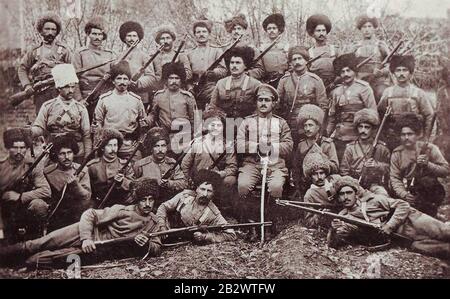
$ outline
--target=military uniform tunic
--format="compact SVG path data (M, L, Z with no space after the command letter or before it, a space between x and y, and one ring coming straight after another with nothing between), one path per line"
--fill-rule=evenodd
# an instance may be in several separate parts
M288 60L288 53L289 45L285 43L277 43L262 57L261 62L263 66L265 73L262 80L267 83L273 83L273 86L276 88L280 78L283 76L288 69L289 65ZM262 53L272 42L265 44L260 48Z
M333 62L335 58L339 56L338 50L337 50L336 46L332 45L326 45L318 47L316 46L311 47L308 51L311 58L315 58L323 53L325 53L323 56L312 63L309 68L311 72L316 74L322 79L325 86L326 87L334 81L335 77Z
M161 51L161 53L157 56L156 57L152 63L155 73L158 79L160 80L162 76L162 69L163 65L167 64L172 62L172 60L176 53L176 49L171 49L169 52ZM193 73L191 67L190 62L187 57L186 53L184 53L180 52L175 62L178 62L183 64L185 72L186 72L186 81L188 82L193 79L192 78Z

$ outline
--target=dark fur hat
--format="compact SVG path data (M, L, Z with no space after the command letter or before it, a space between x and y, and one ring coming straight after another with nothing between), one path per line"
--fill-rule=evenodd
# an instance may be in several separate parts
M313 172L318 170L320 169L324 170L329 176L331 170L330 163L331 163L327 157L322 153L318 152L314 152L306 155L303 162L303 172L305 176L305 177L310 178Z
M293 55L298 54L300 54L306 61L310 60L310 56L308 50L303 46L294 46L290 48L289 47L288 56L288 61L291 62L292 60Z
M167 145L169 146L170 142L168 132L162 128L158 127L154 127L149 130L149 131L144 140L143 145L143 154L144 156L148 156L152 154L153 148L157 142L161 140L165 140Z
M196 188L205 182L210 183L213 187L214 192L216 193L221 184L222 180L219 174L213 171L212 171L205 169L200 169L195 177L193 178L194 182Z
M407 55L403 56L399 55L393 55L390 61L389 69L393 74L397 67L402 66L407 67L411 74L414 72L415 66L415 60L413 56L411 55Z
M91 30L93 28L101 30L103 33L104 38L102 39L106 40L107 36L106 29L105 23L106 25L105 19L101 16L94 16L86 23L84 28L85 34L89 35Z
M235 47L228 52L224 59L227 67L228 69L232 57L241 57L246 67L250 66L254 58L255 52L253 48L249 47Z
M267 31L267 26L270 24L274 24L277 26L280 33L283 33L285 29L285 20L283 15L279 13L274 13L276 14L272 14L265 18L262 24L264 30Z
M349 176L341 176L343 177L338 177L335 182L334 185L336 192L337 195L341 189L346 186L351 187L356 193L360 193L362 190L362 189L357 180Z
M103 149L111 139L117 139L118 143L119 150L123 143L123 135L121 132L114 128L105 128L100 131L100 133L99 137L101 141L100 146L101 152Z
M16 142L20 141L25 142L25 144L28 148L31 147L32 141L31 134L30 130L28 130L24 128L14 127L15 128L10 128L4 131L3 136L4 145L7 149L12 147L14 142Z
M399 116L396 120L394 125L397 132L401 132L402 128L407 127L411 128L416 134L420 134L422 132L423 126L423 118L415 113L411 112L407 112L399 115Z
M360 15L356 20L356 26L358 30L361 30L362 26L367 23L369 22L372 23L372 24L374 28L378 28L379 24L378 19L374 17L372 18L371 18L366 15Z
M119 75L123 75L123 74L127 75L128 78L131 79L131 72L129 64L129 62L124 60L117 63L111 65L111 79L113 80Z
M176 62L174 63L167 63L163 65L162 70L162 76L161 78L164 83L167 80L170 75L175 74L179 76L183 84L185 82L186 78L186 72L184 66L181 62Z
M52 161L57 162L57 157L59 153L62 148L68 148L72 150L75 156L76 155L77 155L79 151L79 147L74 136L75 135L68 133L70 134L66 134L59 136L55 137L53 140L53 146L50 151L50 155L49 156Z
M297 123L299 127L303 127L304 123L308 120L310 119L314 120L317 124L321 126L323 122L324 118L324 112L319 106L312 104L304 104L300 109L298 113L297 119Z
M321 14L317 14L309 17L306 22L306 29L309 35L312 36L314 32L316 27L319 25L324 25L328 34L332 30L332 25L330 19L325 15Z
M236 25L239 25L246 29L248 28L248 23L244 14L239 14L230 19L225 21L225 28L228 33L231 33L233 29Z
M206 19L202 19L196 20L193 24L193 32L195 33L196 28L200 26L201 27L205 27L211 33L213 25L212 21L209 20L205 18Z
M159 197L160 190L157 179L152 178L143 178L141 179L133 182L132 187L135 191L135 202L137 202L143 199L148 196L152 196L155 200Z
M136 32L139 38L139 40L142 40L144 36L144 30L141 24L137 22L131 21L127 21L120 26L119 30L119 34L121 41L125 43L125 39L127 34L134 31Z
M380 123L378 112L375 110L367 108L355 112L354 119L353 123L357 126L362 123L367 123L373 126L378 126Z
M45 23L47 22L51 22L55 24L57 27L57 35L60 33L61 29L61 21L60 17L56 14L52 12L48 12L39 17L39 18L36 23L36 28L38 32L41 32Z
M343 54L335 59L333 63L334 70L336 75L339 76L343 68L348 67L354 71L357 72L357 68L358 60L354 53L346 53L348 54Z

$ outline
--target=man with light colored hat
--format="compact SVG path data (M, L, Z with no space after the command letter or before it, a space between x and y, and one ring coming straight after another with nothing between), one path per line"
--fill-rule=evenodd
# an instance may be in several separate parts
M90 152L92 148L92 143L90 135L90 126L88 112L85 106L75 99L76 84L79 82L73 65L69 64L59 64L52 69L52 73L59 95L55 98L48 101L43 105L31 129L34 137L43 135L48 136L47 140L51 142L55 137L69 133L73 135L79 146L80 150L76 157L76 161L81 162Z

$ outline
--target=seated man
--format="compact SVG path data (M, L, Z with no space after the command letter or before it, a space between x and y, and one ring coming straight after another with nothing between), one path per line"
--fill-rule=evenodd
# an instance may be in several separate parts
M46 250L45 257L51 260L52 256L60 256L64 249L69 254L67 248L75 247L71 253L75 252L80 253L76 250L81 247L82 253L91 253L97 250L95 241L101 241L125 237L131 237L135 236L134 240L141 248L149 251L151 255L158 255L161 250L161 243L159 237L149 238L145 234L159 231L155 216L152 212L154 202L159 194L159 189L156 181L151 179L146 179L137 183L133 197L135 202L131 205L126 206L122 205L115 205L109 208L99 210L89 209L83 213L79 222L54 231L43 237L9 246L0 248L0 260L6 261L6 258L23 258ZM128 254L134 250L133 246L127 246ZM28 261L37 259L32 257Z
M423 254L449 260L450 256L450 226L413 208L405 201L388 197L381 194L377 195L370 192L361 192L361 188L356 180L348 176L344 176L337 180L335 184L336 194L339 202L343 204L343 209L338 214L372 223L380 226L380 233L374 230L370 231L345 222L341 220L335 219L331 222L332 227L328 235L329 246L336 247L343 243L360 240L362 237L367 240L367 237L378 238L396 233L411 240L410 249Z
M185 190L178 194L173 198L161 204L156 213L159 225L167 230L175 226L185 226L204 225L206 226L227 224L227 222L221 214L219 210L212 201L219 186L221 180L219 175L214 172L202 169L198 173L196 177L194 177L196 190ZM236 239L236 235L233 229L225 229L227 230L212 232L195 232L193 236L195 242L200 243L217 243L227 241L231 241ZM174 218L171 222L169 215L171 212L175 213Z

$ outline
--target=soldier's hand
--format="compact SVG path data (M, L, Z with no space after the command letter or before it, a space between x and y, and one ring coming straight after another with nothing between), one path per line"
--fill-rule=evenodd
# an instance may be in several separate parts
M404 199L406 200L404 201L406 201L412 205L414 205L416 202L416 196L408 192L408 193Z
M124 174L120 173L119 173L115 175L114 180L118 183L122 183L122 182L124 178Z
M369 159L364 163L365 167L372 168L376 166L376 161L372 158Z
M3 194L2 199L5 201L18 201L20 197L20 194L14 191L8 191Z
M96 248L95 244L93 240L84 240L82 244L82 251L85 253L91 253L95 251L96 249Z
M383 71L381 69L375 68L373 72L373 74L375 77L379 77L383 76Z
M67 179L66 182L69 185L73 184L77 182L77 178L74 174L70 174Z
M128 88L133 89L133 88L137 88L138 85L136 81L134 81L130 80Z
M163 187L166 187L168 183L168 180L164 179L160 179L159 181L159 185Z
M31 94L35 92L35 91L32 85L29 85L25 86L25 91L27 94Z
M195 241L198 242L203 242L206 238L206 234L199 232L195 232L193 235Z
M134 239L137 244L142 247L146 245L149 240L149 239L146 235L142 234L138 234L135 238L136 239Z
M381 233L386 235L390 235L392 233L392 229L386 225L385 225L381 227L380 230Z
M416 161L418 165L427 166L429 161L429 159L427 155L423 154L417 157L417 161Z

